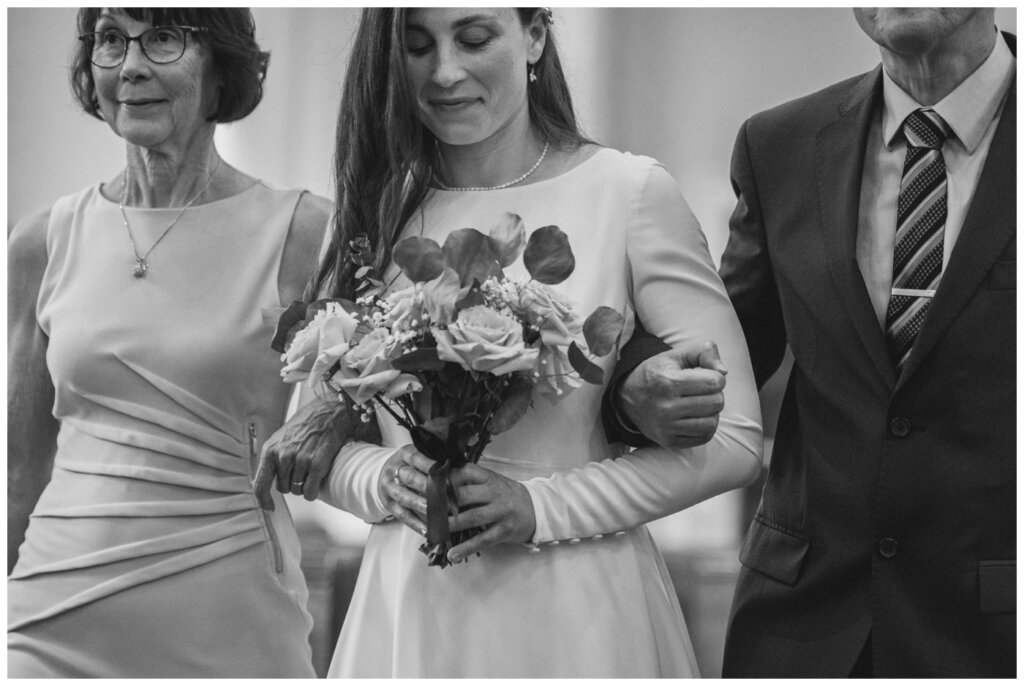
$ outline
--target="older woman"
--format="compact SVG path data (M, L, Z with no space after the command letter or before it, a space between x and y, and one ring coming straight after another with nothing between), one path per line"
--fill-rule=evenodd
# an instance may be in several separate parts
M214 149L216 124L244 118L259 104L268 56L255 42L252 15L247 9L83 9L78 16L80 40L72 72L73 90L85 111L105 122L126 143L126 166L115 177L58 200L50 209L17 225L9 238L9 566L17 558L8 583L8 677L312 677L305 585L299 567L299 544L286 507L267 513L259 508L248 486L261 443L283 421L288 395L267 342L273 334L269 312L301 294L327 222L328 202L303 191L280 189L232 168Z
M558 288L585 313L602 304L639 316L646 328L678 348L714 339L730 375L718 432L706 445L678 450L646 448L627 454L604 440L597 423L602 389L584 386L555 405L540 397L515 427L493 439L478 465L468 465L453 478L459 503L473 507L449 520L453 531L482 526L484 531L449 551L450 561L470 560L441 571L419 554L429 460L409 447L410 436L380 412L383 447L353 440L341 450L324 487L326 499L374 524L330 673L347 677L678 677L698 674L686 626L660 554L644 524L751 481L759 473L761 441L758 401L743 336L698 225L666 169L653 160L593 145L580 134L554 44L549 12L542 9L366 9L355 41L339 116L336 231L319 274L319 292L352 298L357 267L347 259L353 237L366 234L389 284L399 271L390 261L392 246L407 235L420 235L442 243L449 232L464 227L490 227L505 211L519 214L528 228L556 224L570 237L577 268ZM527 271L516 262L505 273L523 279Z

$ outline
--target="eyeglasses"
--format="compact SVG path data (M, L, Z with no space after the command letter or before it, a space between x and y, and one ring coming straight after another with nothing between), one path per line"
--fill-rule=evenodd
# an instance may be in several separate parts
M122 64L126 56L131 41L138 41L144 55L151 61L158 64L172 63L181 58L185 51L187 34L207 31L207 28L186 26L161 26L148 29L137 36L129 36L119 30L107 29L79 35L80 40L92 43L91 63L101 68L115 68Z

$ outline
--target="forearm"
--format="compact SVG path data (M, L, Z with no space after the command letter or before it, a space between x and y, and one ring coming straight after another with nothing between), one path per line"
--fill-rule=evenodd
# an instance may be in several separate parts
M381 500L377 486L383 466L395 452L396 448L384 447L369 443L356 441L347 444L341 448L327 477L320 492L320 499L333 507L350 513L369 523L382 521L390 514Z
M537 523L533 543L588 537L625 530L681 510L724 492L747 485L759 476L761 465L761 440L760 425L742 417L723 418L721 429L712 441L703 446L676 451L659 448L645 448L617 458L589 464L584 467L524 482L533 502Z
M728 379L717 431L707 444L679 449L643 448L626 455L526 482L537 516L536 542L612 533L679 511L720 493L752 482L761 471L761 431L759 405L741 329L707 250L706 241L697 222L671 177L661 167L653 166L633 203L639 210L627 227L627 255L632 273L632 298L638 318L648 327L651 334L677 350L696 348L708 340L716 342Z

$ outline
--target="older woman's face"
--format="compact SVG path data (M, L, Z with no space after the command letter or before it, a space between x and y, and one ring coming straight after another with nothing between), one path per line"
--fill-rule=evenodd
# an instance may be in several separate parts
M168 151L185 146L201 130L215 125L205 120L215 111L216 90L210 57L193 35L188 35L184 53L179 60L168 64L158 64L151 61L143 54L138 41L132 41L122 64L114 68L102 68L92 65L92 72L101 113L113 131L130 143L148 148ZM128 36L136 36L153 26L149 23L135 20L121 12L104 10L97 22L94 30L116 30Z
M473 144L487 139L519 118L527 118L527 66L539 58L544 46L545 34L522 25L514 9L430 8L410 10L407 15L405 33L408 69L421 120L440 141L455 145Z

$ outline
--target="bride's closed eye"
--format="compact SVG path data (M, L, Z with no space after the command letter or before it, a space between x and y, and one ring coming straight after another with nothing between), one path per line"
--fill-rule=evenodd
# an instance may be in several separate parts
M471 51L477 51L485 49L492 44L496 36L489 30L477 27L473 27L458 34L455 39L462 48ZM419 31L410 31L406 37L406 53L415 56L422 56L428 54L435 46L434 41L427 35Z
M485 48L492 43L495 37L494 34L484 29L473 28L461 33L457 38L459 43L468 49L473 50L480 50Z

